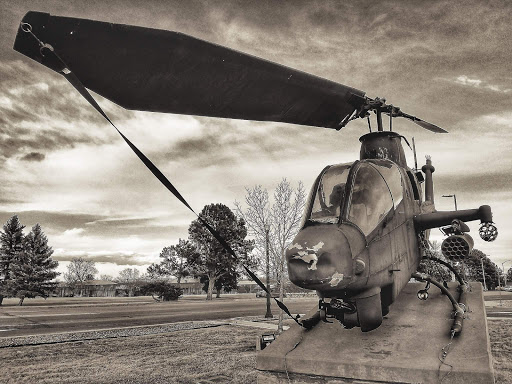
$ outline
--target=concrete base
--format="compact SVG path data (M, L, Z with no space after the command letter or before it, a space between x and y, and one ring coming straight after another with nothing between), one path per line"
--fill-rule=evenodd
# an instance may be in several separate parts
M258 377L258 383L389 383L417 383L490 384L494 383L489 340L481 284L472 282L467 298L468 310L461 335L455 338L450 346L449 334L452 323L452 306L448 299L433 285L429 291L428 301L417 300L417 291L424 288L425 284L410 282L402 292L379 328L363 334L359 328L345 329L336 321L331 324L321 322L308 332L295 324L266 348L257 354L257 369L261 371ZM450 283L450 290L457 299L456 283ZM448 352L443 364L441 360L443 346Z

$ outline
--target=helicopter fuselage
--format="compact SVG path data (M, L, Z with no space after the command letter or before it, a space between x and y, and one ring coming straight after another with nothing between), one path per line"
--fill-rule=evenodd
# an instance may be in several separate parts
M362 159L349 164L343 164L326 167L318 177L312 188L304 215L302 228L287 250L288 270L291 282L301 287L316 290L320 298L335 298L354 303L357 307L357 301L370 300L385 313L417 268L421 258L420 237L415 227L414 218L426 205L433 211L433 204L423 204L420 184L412 170L405 163L399 135L392 132L377 132L363 137ZM384 145L375 146L375 140L384 140ZM400 147L400 153L392 149Z

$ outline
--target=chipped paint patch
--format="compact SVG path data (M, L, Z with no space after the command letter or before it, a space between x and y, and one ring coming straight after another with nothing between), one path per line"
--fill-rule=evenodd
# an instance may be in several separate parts
M335 287L336 286L343 280L344 276L342 273L337 273L337 272L333 274L329 283L331 287Z
M288 247L289 250L296 249L299 251L291 259L299 259L307 263L307 264L311 263L307 270L316 270L317 268L318 257L317 253L324 245L323 241L311 247L306 247L299 244L293 244Z
M298 249L300 250L304 248L300 245L301 244L296 243L294 244L289 245L287 249L291 251L293 249Z
M317 268L316 266L318 259L317 255L314 253L310 254L305 251L299 251L298 254L293 257L293 259L299 259L307 263L308 265L311 261L312 263L310 267L308 267L308 270L316 270Z

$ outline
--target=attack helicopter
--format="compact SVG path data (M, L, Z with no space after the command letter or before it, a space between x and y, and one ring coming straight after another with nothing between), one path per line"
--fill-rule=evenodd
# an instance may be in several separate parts
M66 77L89 102L108 119L85 89L89 89L127 109L249 120L278 122L340 130L353 120L376 115L376 130L361 136L360 158L354 162L327 166L316 179L307 202L300 230L286 252L290 280L298 286L316 291L319 296L319 310L313 317L300 321L308 329L321 320L336 319L347 328L358 327L365 332L379 327L390 306L412 276L428 285L418 293L418 298L426 298L431 283L439 287L452 302L455 320L451 332L460 333L464 312L465 282L452 264L431 256L428 251L429 231L439 227L447 236L442 245L443 253L451 260L462 260L469 255L473 242L465 221L481 220L480 235L485 241L493 241L497 235L490 206L484 205L476 209L453 211L436 211L434 203L433 178L434 167L429 157L421 170L408 167L402 142L407 139L392 130L393 119L404 118L434 133L446 133L444 129L402 111L382 98L370 98L362 91L240 52L177 32L50 15L46 13L28 12L23 18L15 40L14 49ZM455 299L446 286L427 275L417 273L419 263L424 257L443 264L455 273L459 282L459 298ZM389 130L384 129L383 118L389 116Z

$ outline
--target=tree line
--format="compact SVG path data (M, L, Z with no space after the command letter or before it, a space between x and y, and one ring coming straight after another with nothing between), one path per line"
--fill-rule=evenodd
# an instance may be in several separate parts
M100 280L112 282L121 285L124 290L126 295L130 297L144 295L152 296L157 301L163 301L176 300L182 295L183 290L167 281L157 280L147 274L141 274L137 268L125 268L119 272L116 277L104 274L100 275ZM86 259L82 257L77 257L72 259L70 263L67 267L68 271L64 274L64 278L69 288L71 288L73 295L83 296L86 291L86 284L95 278L98 272L94 261Z
M212 300L214 290L219 297L221 289L228 292L237 288L238 279L243 275L242 263L254 270L265 271L267 251L269 255L270 277L276 282L281 294L284 294L286 275L285 250L297 233L305 203L306 194L302 183L295 189L286 179L282 179L277 185L271 199L268 191L260 186L246 189L245 205L235 201L235 211L222 204L212 204L205 206L199 215L201 219L207 221L228 243L237 255L236 261L204 227L199 219L193 220L189 226L187 239L179 239L178 243L164 248L160 254L160 262L152 264L147 271L149 276L157 277L172 276L176 277L178 285L184 277L191 276L199 279L204 285L203 289L207 292L207 300ZM248 235L252 240L247 240Z
M479 282L483 285L484 289L491 290L495 290L500 284L504 286L505 280L505 276L503 271L486 255L481 251L477 249L473 249L467 258L462 261L451 263L458 272L466 281L475 282ZM423 259L420 264L418 270L420 272L426 273L433 277L439 281L450 281L454 279L451 273L447 268L433 261ZM431 241L429 251L430 255L450 263L442 254L440 242L435 241ZM507 281L512 281L512 268L508 270Z
M285 178L277 185L271 198L267 190L259 186L246 189L245 205L235 201L235 212L222 203L205 205L198 218L189 225L187 239L179 239L178 243L163 248L160 254L160 262L152 264L142 276L137 269L127 268L119 273L117 278L103 275L101 279L113 281L125 285L130 296L137 294L149 294L158 299L180 296L180 282L189 275L198 278L207 294L207 300L211 300L215 291L219 297L221 290L228 292L237 288L238 281L243 275L242 263L261 272L265 271L267 253L269 257L270 276L276 282L282 299L287 275L285 259L285 251L299 229L306 196L302 182L294 189ZM51 258L53 251L39 224L34 225L27 235L23 234L24 225L20 223L18 216L14 215L6 223L0 233L0 306L5 296L18 297L21 305L24 299L38 296L47 297L55 289L58 263ZM465 261L456 265L468 281L480 281L489 291L506 282L503 271L482 252L475 248ZM68 266L68 271L63 277L71 288L81 295L86 281L93 279L98 272L93 261L82 258L74 258ZM451 280L450 272L443 267L424 260L418 270L428 273L441 280ZM237 254L235 260L200 222L205 221L220 234ZM431 252L437 257L442 258L439 245L434 242ZM166 278L173 276L177 278L177 287L173 287ZM512 267L507 273L507 280L512 282Z

